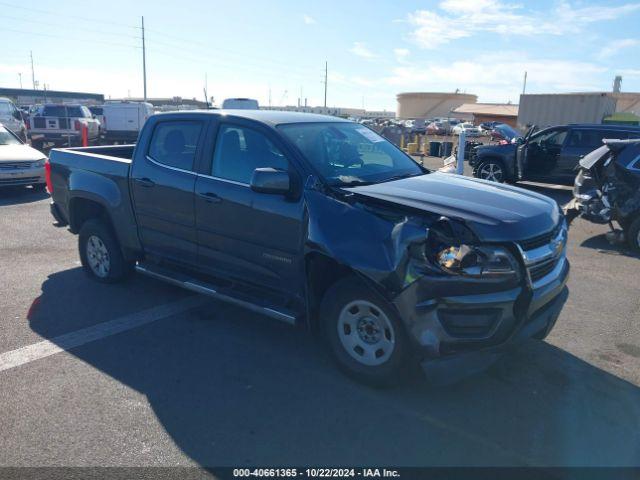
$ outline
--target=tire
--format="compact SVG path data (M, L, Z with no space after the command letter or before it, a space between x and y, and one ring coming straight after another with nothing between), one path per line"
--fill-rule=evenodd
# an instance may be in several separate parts
M504 183L507 179L507 173L504 165L502 161L493 159L489 159L481 162L474 170L474 177L482 179L492 181L499 183Z
M354 277L347 277L335 283L325 294L320 307L320 317L322 332L334 359L339 367L345 374L362 383L377 387L388 387L399 383L405 379L411 355L409 342L404 327L394 310L380 297Z
M640 215L639 215L631 222L626 230L625 235L629 246L635 253L640 253Z
M125 261L118 242L110 227L99 219L90 219L83 224L79 233L79 254L84 271L93 279L103 283L115 283L125 280L133 271L135 262Z

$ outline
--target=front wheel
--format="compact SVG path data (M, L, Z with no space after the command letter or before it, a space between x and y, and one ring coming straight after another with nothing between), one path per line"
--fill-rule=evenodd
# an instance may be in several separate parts
M84 271L95 280L105 283L114 283L124 280L133 270L135 263L125 260L117 240L110 227L104 222L98 219L90 219L83 224L79 233L79 254Z
M332 354L338 365L346 374L361 382L374 386L389 386L400 382L408 370L409 352L409 342L402 324L394 310L381 298L364 285L356 277L349 277L336 282L323 297L320 314L323 332Z
M635 252L640 253L640 214L629 226L626 230L626 234L627 242L630 248Z
M481 179L502 183L506 181L506 172L503 164L498 160L485 160L478 165L474 172L474 176Z

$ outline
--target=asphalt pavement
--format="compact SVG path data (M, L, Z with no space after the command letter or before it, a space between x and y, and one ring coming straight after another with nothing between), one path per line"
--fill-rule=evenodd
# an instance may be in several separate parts
M75 236L51 224L47 195L20 188L0 191L0 401L0 466L242 466L246 465L525 466L640 466L640 331L639 258L605 241L606 228L577 220L569 232L568 256L572 264L569 299L550 337L544 342L531 340L484 372L449 387L431 386L418 374L400 389L376 390L354 383L338 373L319 342L307 333L251 313L137 275L123 285L102 285L89 280L80 269ZM564 202L571 196L567 189L525 185Z

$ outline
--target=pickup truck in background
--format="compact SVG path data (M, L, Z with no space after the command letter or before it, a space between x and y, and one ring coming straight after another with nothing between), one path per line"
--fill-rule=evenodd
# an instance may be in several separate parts
M104 104L102 108L104 121L103 130L103 136L105 144L122 143L135 143L142 128L147 119L154 114L153 105L149 103L125 101L111 101Z
M79 236L80 259L87 274L99 282L119 282L135 271L252 310L281 321L321 332L339 367L350 375L369 384L386 385L402 379L408 364L418 356L427 375L448 382L492 362L505 350L530 337L542 339L550 332L567 298L566 221L557 203L548 197L519 188L453 175L429 172L375 132L359 124L332 117L298 113L250 110L168 112L152 116L145 124L136 145L52 150L46 170L53 218Z
M640 138L640 128L626 125L586 124L571 124L562 126L556 126L537 131L533 128L523 137L513 137L509 143L497 145L485 145L476 147L470 160L475 177L496 182L516 182L520 180L527 180L539 182L573 184L579 162L584 156L602 145L602 140L606 138L625 139L633 139Z
M29 135L33 147L42 150L45 144L52 144L56 146L78 146L82 144L82 127L86 125L89 143L95 143L99 139L100 129L100 123L91 113L87 107L82 105L60 104L46 104L39 107L29 118Z

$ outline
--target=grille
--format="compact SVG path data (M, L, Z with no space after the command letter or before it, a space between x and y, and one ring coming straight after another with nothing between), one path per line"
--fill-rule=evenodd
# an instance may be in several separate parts
M559 229L561 226L560 224L552 230L544 234L524 240L518 242L521 248L525 251L532 250L543 246L549 244L554 237L558 234Z
M559 259L555 258L553 259L547 260L531 266L530 265L529 270L531 277L532 281L538 280L549 274L553 270L557 264Z
M33 120L34 124L34 128L39 129L45 128L46 126L46 121L44 117L35 117Z
M22 178L14 178L16 179L8 178L0 178L0 185L3 184L12 184L10 185L19 184L29 184L38 182L39 178L40 177L26 177Z
M14 162L10 163L0 163L0 170L8 170L23 169L27 169L31 167L31 162Z

